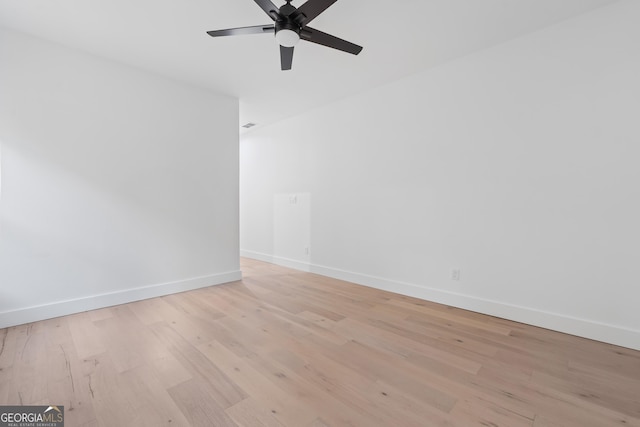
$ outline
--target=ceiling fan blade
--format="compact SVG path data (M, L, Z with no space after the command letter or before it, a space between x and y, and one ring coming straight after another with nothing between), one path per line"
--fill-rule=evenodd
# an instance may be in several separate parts
M280 46L281 66L281 70L291 70L292 66L293 57L294 49L293 47L288 47Z
M275 30L274 24L268 24L266 25L258 26L254 26L234 28L221 30L208 31L207 34L213 37L238 35L253 34L273 33Z
M279 15L279 8L274 5L270 0L254 0L265 12L265 13L271 17L274 21L278 19Z
M295 20L299 25L304 26L309 23L324 11L338 0L309 0L298 8L296 12Z
M322 45L339 50L356 55L357 55L364 49L360 46L334 36L309 27L306 27L301 30L300 35L301 38L307 41Z

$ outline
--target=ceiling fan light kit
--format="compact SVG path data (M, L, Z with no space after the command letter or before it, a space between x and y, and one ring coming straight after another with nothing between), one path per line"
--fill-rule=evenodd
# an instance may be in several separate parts
M298 33L292 30L285 29L280 31L276 33L276 39L279 45L285 47L293 47L297 44L300 39Z
M249 34L275 34L276 41L280 46L281 70L290 70L292 66L294 48L301 39L307 41L356 55L361 52L362 47L347 41L307 26L308 24L337 0L309 0L298 8L291 5L291 0L285 0L286 4L278 8L269 0L254 0L274 22L273 24L210 31L206 32L213 37Z

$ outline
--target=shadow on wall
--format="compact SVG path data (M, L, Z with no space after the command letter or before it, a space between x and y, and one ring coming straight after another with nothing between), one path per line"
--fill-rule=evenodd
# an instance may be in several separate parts
M274 217L273 231L274 233L274 244L273 253L276 258L284 259L306 264L310 264L311 214L311 193L292 193L290 194L275 194L273 199Z

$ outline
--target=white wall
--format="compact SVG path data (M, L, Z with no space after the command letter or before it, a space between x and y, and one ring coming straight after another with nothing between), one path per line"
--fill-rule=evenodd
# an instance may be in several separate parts
M613 343L640 349L640 261L640 128L637 121L640 114L640 1L623 1L544 30L248 134L241 138L241 255L283 262L273 251L273 195L281 193L309 193L312 199L310 229L311 258L304 269L377 287ZM461 281L451 281L452 269L461 269Z
M238 236L238 101L8 30L0 29L0 138L2 186L0 196L0 327L239 279Z

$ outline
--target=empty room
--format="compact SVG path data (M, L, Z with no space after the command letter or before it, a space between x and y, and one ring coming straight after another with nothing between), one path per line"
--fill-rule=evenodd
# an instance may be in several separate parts
M377 3L360 0L226 0L162 1L0 0L0 426L49 427L193 426L202 427L591 427L640 425L640 6L637 0L403 0Z

